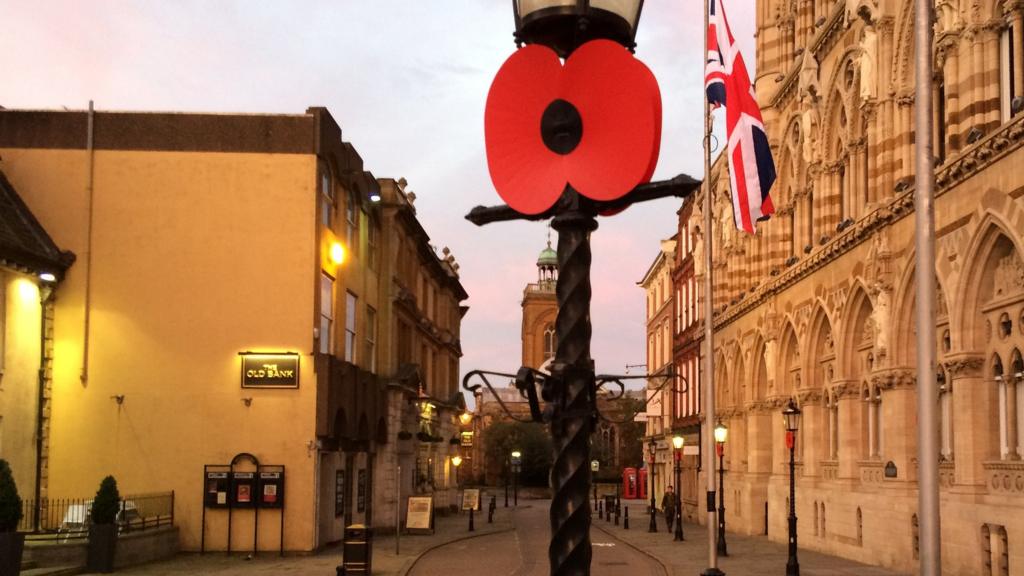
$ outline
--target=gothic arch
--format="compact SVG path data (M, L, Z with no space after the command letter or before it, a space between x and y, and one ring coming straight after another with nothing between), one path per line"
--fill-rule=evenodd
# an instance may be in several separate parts
M892 65L890 77L892 83L891 88L899 92L904 91L908 92L913 90L914 78L914 66L913 62L914 54L914 2L901 2L895 28Z
M802 387L800 363L800 343L796 331L791 322L786 322L780 340L775 393L780 394L792 394Z
M889 366L908 367L916 365L916 312L915 308L916 296L915 268L913 264L915 251L911 250L907 257L910 264L903 267L903 273L898 281L898 290L893 298L896 307L892 321L893 330L891 344ZM936 286L937 290L936 307L937 319L944 318L951 308L948 292L943 288L948 282L936 272ZM960 338L953 337L954 346ZM943 335L939 332L938 337L941 341Z
M731 372L729 362L728 346L724 346L716 352L715 365L715 398L717 406L723 406L729 394Z
M872 363L879 360L873 356L872 346L878 329L878 319L874 317L874 305L862 283L858 280L854 285L853 292L847 301L840 330L838 353L838 369L844 379L862 378L873 368Z
M968 267L961 275L956 300L958 304L950 319L954 332L960 336L960 343L954 343L958 350L971 351L982 349L986 343L986 321L983 316L982 308L986 301L993 296L996 269L1001 259L1015 254L1018 259L1024 255L1021 241L1011 232L1012 228L999 216L990 212L983 218L969 247L966 251Z
M834 371L835 357L836 357L834 331L832 324L824 306L819 303L812 314L811 327L806 344L807 353L804 357L809 361L804 367L804 372L807 376L802 387L820 390L824 389L826 384L832 380L832 375L829 371Z

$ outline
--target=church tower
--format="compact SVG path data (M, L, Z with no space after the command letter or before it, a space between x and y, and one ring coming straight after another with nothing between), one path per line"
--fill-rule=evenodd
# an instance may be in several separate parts
M522 365L537 369L541 367L548 359L553 358L555 351L555 321L557 313L556 287L558 272L557 253L552 249L549 237L546 248L542 250L537 260L538 276L537 282L528 284L524 290L522 305Z

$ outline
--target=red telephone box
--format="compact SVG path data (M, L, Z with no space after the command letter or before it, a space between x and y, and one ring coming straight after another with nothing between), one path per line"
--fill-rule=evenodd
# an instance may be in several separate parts
M648 478L647 467L638 470L637 477L638 488L637 495L638 499L646 500L648 497Z
M623 484L622 488L623 498L628 499L636 499L638 487L637 470L631 467L629 468L625 468L623 472Z

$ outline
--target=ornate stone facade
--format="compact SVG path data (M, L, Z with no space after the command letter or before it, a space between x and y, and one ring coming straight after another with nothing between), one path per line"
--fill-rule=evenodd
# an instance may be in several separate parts
M779 212L752 237L736 233L728 220L715 220L715 351L718 406L730 429L725 493L729 528L785 542L789 462L779 413L784 402L795 397L805 413L798 440L797 510L801 546L914 573L917 567L917 442L913 187L913 2L769 0L757 2L757 89L779 173L772 195ZM937 188L936 197L937 277L938 374L925 385L939 387L940 414L943 566L946 574L1024 574L1024 361L1024 170L1024 114L1018 114L1024 94L1024 33L1020 2L938 0L935 51ZM719 158L709 177L716 207L729 204L726 158ZM703 222L681 210L680 232Z

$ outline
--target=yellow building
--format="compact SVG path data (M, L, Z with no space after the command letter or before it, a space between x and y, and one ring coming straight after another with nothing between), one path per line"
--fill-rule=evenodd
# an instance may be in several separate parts
M780 411L793 397L805 414L797 445L797 511L800 546L913 573L918 562L916 391L920 385L937 387L940 403L942 554L943 574L1024 574L1024 426L1024 234L1024 117L1024 32L1021 2L936 2L935 74L937 175L935 275L938 281L938 374L926 383L917 382L915 364L913 162L914 49L912 1L761 1L757 3L757 90L780 176L772 193L778 213L752 236L737 233L733 225L725 160L720 158L709 177L714 195L715 349L717 406L730 431L725 453L725 505L729 529L786 541L788 462ZM704 216L697 209L680 223L680 233L700 227ZM700 256L695 259L698 283L705 273Z
M259 550L308 550L340 538L344 524L358 522L392 524L394 515L374 514L374 507L384 505L376 479L395 475L384 462L398 447L395 410L415 416L414 399L423 381L425 395L434 395L442 384L430 378L408 380L398 373L392 335L394 251L388 239L395 223L375 201L380 188L326 109L312 108L303 114L279 115L0 111L0 155L4 172L57 243L80 256L55 291L52 407L49 414L44 496L88 497L105 474L115 475L123 493L175 490L175 515L183 549L224 549L228 544L226 511L203 506L205 496L217 503L218 491L240 504L232 516L232 550L252 550L255 515L250 502L283 503L283 535L275 508L260 510ZM204 465L226 465L238 454L252 454L261 464L286 466L284 487L219 486L204 474ZM439 258L420 251L420 260L431 265L428 277L447 281L446 304L466 298L453 271L449 275ZM235 470L258 473L246 456ZM447 323L457 342L459 323Z

